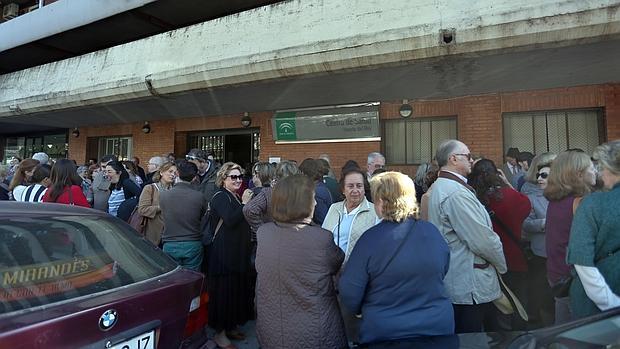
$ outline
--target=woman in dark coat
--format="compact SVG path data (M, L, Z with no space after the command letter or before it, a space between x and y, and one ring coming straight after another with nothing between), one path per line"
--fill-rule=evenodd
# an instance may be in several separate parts
M221 188L215 192L210 202L211 212L210 220L217 227L221 219L221 227L217 231L209 252L207 273L208 277L209 307L209 326L217 330L214 340L219 347L233 349L229 336L235 339L241 339L245 336L236 330L237 326L242 325L253 317L253 312L250 279L250 254L251 250L249 226L242 213L243 206L251 199L252 191L247 188L240 200L236 193L240 189L243 178L242 169L238 164L227 162L218 171L216 177L216 185Z
M344 253L334 243L332 233L317 226L311 225L315 205L313 180L303 175L292 175L281 180L274 186L272 201L272 216L275 221L262 225L257 232L258 242L256 265L258 276L256 288L257 304L257 318L256 329L259 342L262 349L286 349L290 348L329 349L347 348L347 342L337 301L333 277L339 269L344 259Z

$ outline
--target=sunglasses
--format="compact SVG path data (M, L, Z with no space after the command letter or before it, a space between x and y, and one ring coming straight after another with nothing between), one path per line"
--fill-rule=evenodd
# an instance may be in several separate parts
M545 179L548 178L549 174L547 173L537 173L536 176L537 180L539 178Z
M185 158L187 161L194 160L200 161L202 162L206 161L204 159L194 156L190 155L186 155Z
M243 176L241 175L229 175L226 177L228 177L233 180L242 180L243 178Z

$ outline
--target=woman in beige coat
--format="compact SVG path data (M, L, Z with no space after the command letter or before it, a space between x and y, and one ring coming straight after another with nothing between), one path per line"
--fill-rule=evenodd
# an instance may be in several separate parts
M159 246L161 242L161 235L164 228L164 222L161 214L161 210L159 204L159 193L163 190L167 190L171 188L177 176L177 169L174 163L169 162L162 165L158 171L153 176L153 183L144 187L140 196L138 206L138 213L143 217L147 218L145 230L145 237L155 245Z

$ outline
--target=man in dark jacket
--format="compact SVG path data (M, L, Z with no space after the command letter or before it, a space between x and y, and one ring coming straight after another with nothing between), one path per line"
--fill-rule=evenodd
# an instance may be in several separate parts
M213 162L208 159L208 154L204 151L193 147L186 156L187 161L196 165L198 172L197 176L192 182L193 188L202 192L206 203L210 202L211 199L217 188L215 184L217 169Z
M190 182L196 177L197 171L196 165L186 160L181 160L177 164L179 182L174 185L172 189L160 192L159 203L165 228L162 234L163 250L182 266L195 271L200 271L203 258L203 253L201 225L201 220L206 210L207 205L201 193L193 189Z

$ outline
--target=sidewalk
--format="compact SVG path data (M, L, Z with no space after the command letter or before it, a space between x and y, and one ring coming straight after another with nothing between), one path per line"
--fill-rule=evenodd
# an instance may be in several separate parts
M240 328L241 332L242 332L246 335L246 339L242 341L232 341L235 346L239 349L259 349L258 341L256 336L255 327L255 321L250 321ZM214 349L218 347L211 339L200 349ZM209 328L208 333L209 337L212 338L214 334L213 330Z

